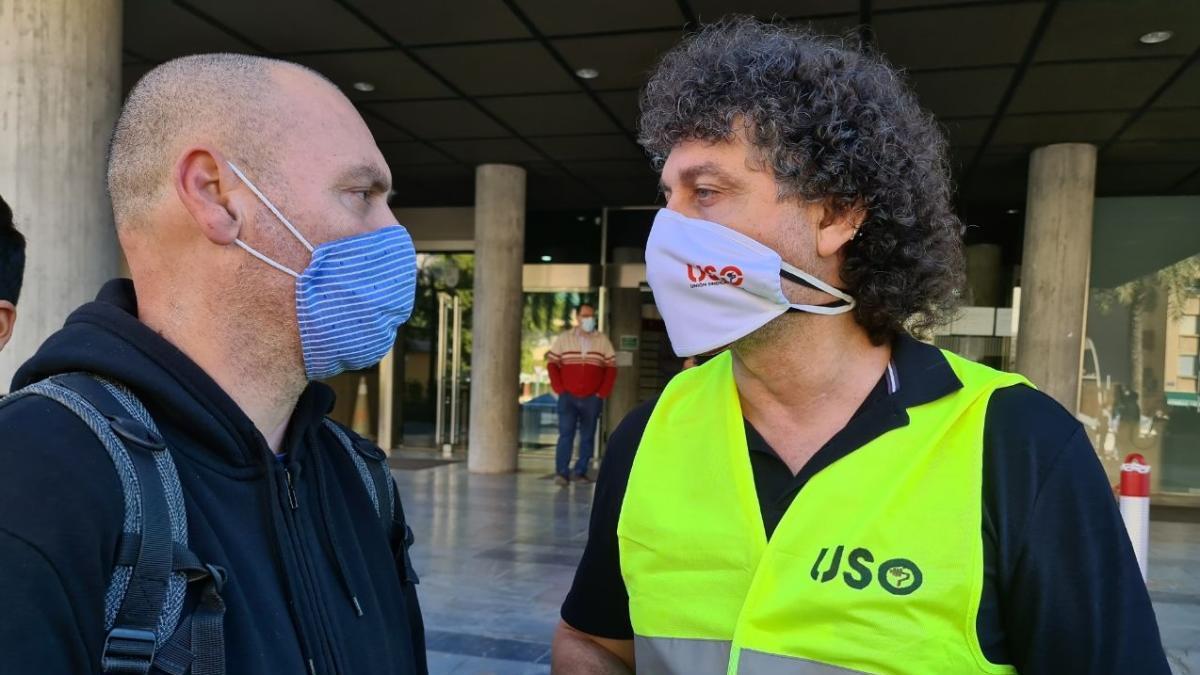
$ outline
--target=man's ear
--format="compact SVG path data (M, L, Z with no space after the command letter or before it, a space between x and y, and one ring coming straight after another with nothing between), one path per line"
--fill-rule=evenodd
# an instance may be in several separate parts
M182 154L176 165L174 173L174 187L182 204L192 217L196 226L203 235L215 244L224 245L231 244L237 238L249 214L241 207L242 201L232 196L244 185L230 168L221 154L213 148L198 146L189 149Z
M2 350L9 341L12 335L16 318L16 307L12 302L5 300L0 300L0 350Z
M823 215L817 233L817 252L822 257L829 257L838 253L858 232L866 217L866 209L860 199L849 205L839 205L830 200L826 200L823 205Z

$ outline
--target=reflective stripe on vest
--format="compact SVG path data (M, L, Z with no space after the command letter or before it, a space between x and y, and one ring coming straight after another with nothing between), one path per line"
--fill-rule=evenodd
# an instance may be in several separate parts
M732 641L673 638L651 638L635 636L636 667L639 675L677 674L700 675L726 675L732 646ZM739 675L851 675L862 672L800 658L776 655L747 649L740 652L737 671Z
M727 640L709 640L674 638L649 638L635 636L635 646L636 670L639 675L686 673L690 675L725 675L730 656L732 642Z
M726 353L675 377L664 391L646 427L634 461L618 525L621 570L629 595L639 675L873 672L878 673L1012 673L1012 668L985 660L975 627L983 581L982 520L982 443L987 404L993 390L1027 381L945 353L963 388L932 402L906 409L910 424L885 433L816 474L801 490L767 542L759 506L730 355Z

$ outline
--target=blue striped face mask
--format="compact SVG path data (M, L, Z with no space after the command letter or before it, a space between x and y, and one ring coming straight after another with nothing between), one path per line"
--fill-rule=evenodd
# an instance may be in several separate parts
M234 242L253 256L280 271L296 278L296 310L305 371L309 380L325 379L346 371L359 370L377 364L394 344L397 328L409 319L414 302L416 274L416 257L413 243L406 229L399 225L388 226L366 233L330 241L314 247L234 164L229 167L312 255L306 269L298 273L268 257L239 239Z

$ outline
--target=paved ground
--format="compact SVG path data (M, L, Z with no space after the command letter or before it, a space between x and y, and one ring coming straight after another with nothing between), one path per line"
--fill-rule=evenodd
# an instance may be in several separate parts
M551 469L540 460L526 461L526 470L514 476L470 476L462 463L396 472L409 520L419 536L414 561L421 578L420 590L427 630L431 674L485 674L506 675L548 673L550 640L560 606L585 542L592 488L574 486L562 490L543 478ZM1200 675L1200 523L1156 521L1151 526L1150 585L1164 641L1176 673Z

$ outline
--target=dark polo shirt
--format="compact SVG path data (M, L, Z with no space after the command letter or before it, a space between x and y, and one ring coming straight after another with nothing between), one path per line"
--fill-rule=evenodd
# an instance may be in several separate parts
M976 628L985 656L994 663L1013 664L1021 673L1169 673L1153 609L1105 474L1081 425L1052 398L1020 384L996 391L989 402L984 428L981 535L984 552L984 581ZM747 443L763 521L769 537L795 498L813 476L886 432L909 424L907 409L948 396L963 386L939 350L905 335L894 342L892 365L846 426L795 475L747 421ZM564 620L579 631L610 639L633 639L627 592L620 570L617 525L634 457L655 402L651 400L632 411L611 437L596 489L588 543L561 613Z

